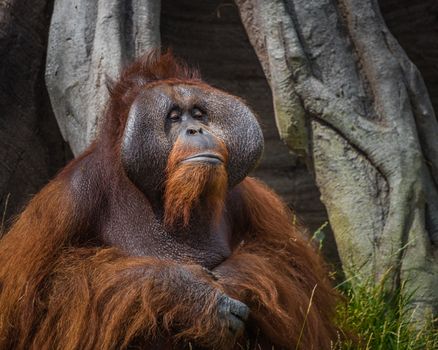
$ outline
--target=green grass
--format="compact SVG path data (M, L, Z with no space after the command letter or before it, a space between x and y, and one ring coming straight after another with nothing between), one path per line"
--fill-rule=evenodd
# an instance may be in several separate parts
M340 339L331 347L336 350L433 350L438 350L438 319L434 320L424 321L422 325L414 321L416 310L410 307L410 294L404 292L403 286L389 294L384 287L385 279L379 284L374 283L371 278L359 277L359 271L353 271L349 276L355 276L337 286L338 291L345 297L345 302L340 304L337 310L336 321L340 328L348 334L354 335L355 341L351 340L352 336L345 339ZM329 222L325 222L313 235L312 241L316 241L321 251L325 237L324 230Z
M438 330L431 322L424 322L423 326L414 325L413 318L416 309L409 308L409 297L403 293L403 287L397 291L390 294L386 292L382 284L376 285L367 281L354 280L354 290L351 282L342 283L338 288L346 299L345 304L339 306L337 313L337 321L341 329L356 335L359 340L359 345L350 340L339 340L334 349L344 350L355 349L386 350L409 350L413 349L432 350L438 350Z

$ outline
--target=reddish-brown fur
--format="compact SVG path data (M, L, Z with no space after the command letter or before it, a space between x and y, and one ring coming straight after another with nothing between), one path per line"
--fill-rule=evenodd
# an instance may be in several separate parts
M128 189L129 182L118 163L105 170L106 178L90 187L86 198L77 204L71 191L71 176L86 156L102 148L102 157L118 158L118 149L129 107L139 89L162 80L177 82L182 81L205 86L166 54L160 61L146 67L140 63L124 73L121 81L114 86L101 141L91 147L86 155L75 160L33 199L0 243L0 349L121 349L138 344L147 347L161 341L161 348L174 346L186 338L202 346L227 349L231 347L225 336L227 327L217 319L216 298L222 292L247 304L252 309L246 332L238 342L244 346L249 340L255 348L271 349L272 345L288 349L330 349L330 341L336 338L336 328L330 323L336 297L332 290L321 259L294 224L289 211L277 196L258 180L247 178L233 190L237 201L227 213L233 221L233 240L238 243L231 256L213 271L214 278L198 265L182 265L177 262L150 257L132 257L115 248L96 245L90 237L89 222L85 217L87 201L101 196L105 188ZM166 212L168 224L175 225L177 214L172 209L172 202L182 200L186 188L175 178L178 171L171 162L169 168ZM210 197L211 205L221 212L226 178L223 174L218 176L219 184ZM201 297L181 292L180 280L188 280L211 291ZM188 213L197 198L188 196L183 201ZM189 189L198 193L206 180L200 170L201 184ZM178 157L176 150L170 160L176 161ZM183 213L182 222L188 224L187 216Z
M288 209L276 195L263 184L253 178L247 178L239 186L243 198L242 217L248 219L248 223L239 229L245 232L245 244L236 249L232 256L216 269L221 284L228 294L246 303L251 309L251 318L261 331L259 342L263 344L272 344L264 338L275 339L275 345L290 349L330 349L330 340L335 339L336 331L331 319L333 309L336 298L328 280L328 276L321 259L309 242L307 242L299 228L293 224L293 218Z
M225 145L221 142L219 142L220 149L216 150L223 158L224 163L220 165L181 163L187 156L192 155L195 150L185 147L176 142L170 155L166 171L167 179L165 190L165 224L171 227L178 223L182 223L183 226L188 226L191 212L195 206L202 205L203 210L211 215L217 221L222 213L228 185L225 166L227 158L227 151Z

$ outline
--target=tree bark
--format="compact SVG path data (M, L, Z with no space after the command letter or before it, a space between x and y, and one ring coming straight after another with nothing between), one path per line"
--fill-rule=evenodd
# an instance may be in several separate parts
M290 147L310 159L336 239L341 259L347 275L358 274L380 281L384 276L389 289L400 287L403 282L406 292L413 295L412 305L418 307L417 316L438 312L438 263L437 259L438 229L438 125L422 77L387 28L376 0L236 0L247 33L258 55L272 89L275 113L280 133Z
M0 2L0 234L5 230L10 218L19 212L31 194L36 193L60 167L64 165L69 152L63 141L54 116L50 108L50 104L44 82L44 62L52 2L43 0L33 1L31 6L24 1L5 0Z
M74 154L77 155L83 151L94 138L102 111L108 98L106 84L108 78L117 78L120 69L139 55L160 45L159 25L160 11L160 1L123 0L74 1L64 0L55 0L50 30L46 71L46 80L53 108L64 138L70 145Z

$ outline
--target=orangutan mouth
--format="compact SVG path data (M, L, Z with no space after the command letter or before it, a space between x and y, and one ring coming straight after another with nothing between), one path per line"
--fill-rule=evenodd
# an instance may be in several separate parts
M183 160L182 163L193 162L200 162L214 164L220 164L224 162L223 158L219 155L215 153L200 153L193 155Z

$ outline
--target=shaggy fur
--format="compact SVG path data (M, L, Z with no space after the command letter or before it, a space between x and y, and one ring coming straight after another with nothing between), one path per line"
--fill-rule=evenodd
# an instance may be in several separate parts
M165 189L165 224L170 227L179 223L186 227L188 227L192 211L196 207L201 207L204 212L208 212L217 222L222 214L224 203L226 197L228 185L226 168L227 152L225 145L221 143L218 152L224 160L224 163L219 165L212 165L205 163L186 163L182 162L186 157L195 153L196 151L183 146L176 142L170 155L168 165L166 170L167 178Z
M182 264L175 260L156 257L135 257L117 248L104 245L95 237L100 222L115 212L107 209L108 198L127 192L140 196L120 166L119 147L130 104L139 90L160 81L187 82L204 86L193 74L166 54L160 59L155 55L139 61L127 69L120 80L114 85L101 136L92 147L68 166L32 200L0 243L0 349L125 349L129 348L160 349L182 348L190 342L202 347L217 349L245 348L248 344L254 349L330 349L331 340L336 338L336 330L331 321L336 298L321 259L293 222L290 212L277 196L258 180L247 178L230 191L227 187L225 168L213 175L207 167L193 169L191 165L178 166L179 151L173 151L167 171L166 194L166 222L170 225L180 222L190 226L189 214L206 196L208 211L226 217L232 228L233 250L230 256L211 272L195 264ZM244 333L235 345L228 335L228 324L219 315L219 302L226 294L250 306L251 313ZM74 192L77 188L74 175L91 164L93 170L79 200ZM182 185L181 176L191 176L192 187ZM175 203L185 209L180 212L175 211ZM122 212L124 207L120 204L118 210ZM226 159L226 149L221 154Z
M251 321L260 332L249 336L254 342L264 345L262 349L271 349L272 343L284 349L331 349L331 340L336 338L336 330L331 320L336 297L330 285L327 272L321 259L309 242L307 242L299 228L293 225L293 220L290 211L278 197L262 183L252 178L247 178L238 186L242 196L241 226L236 229L246 233L244 243L238 247L228 259L215 270L220 282L227 294L246 303L251 309Z

